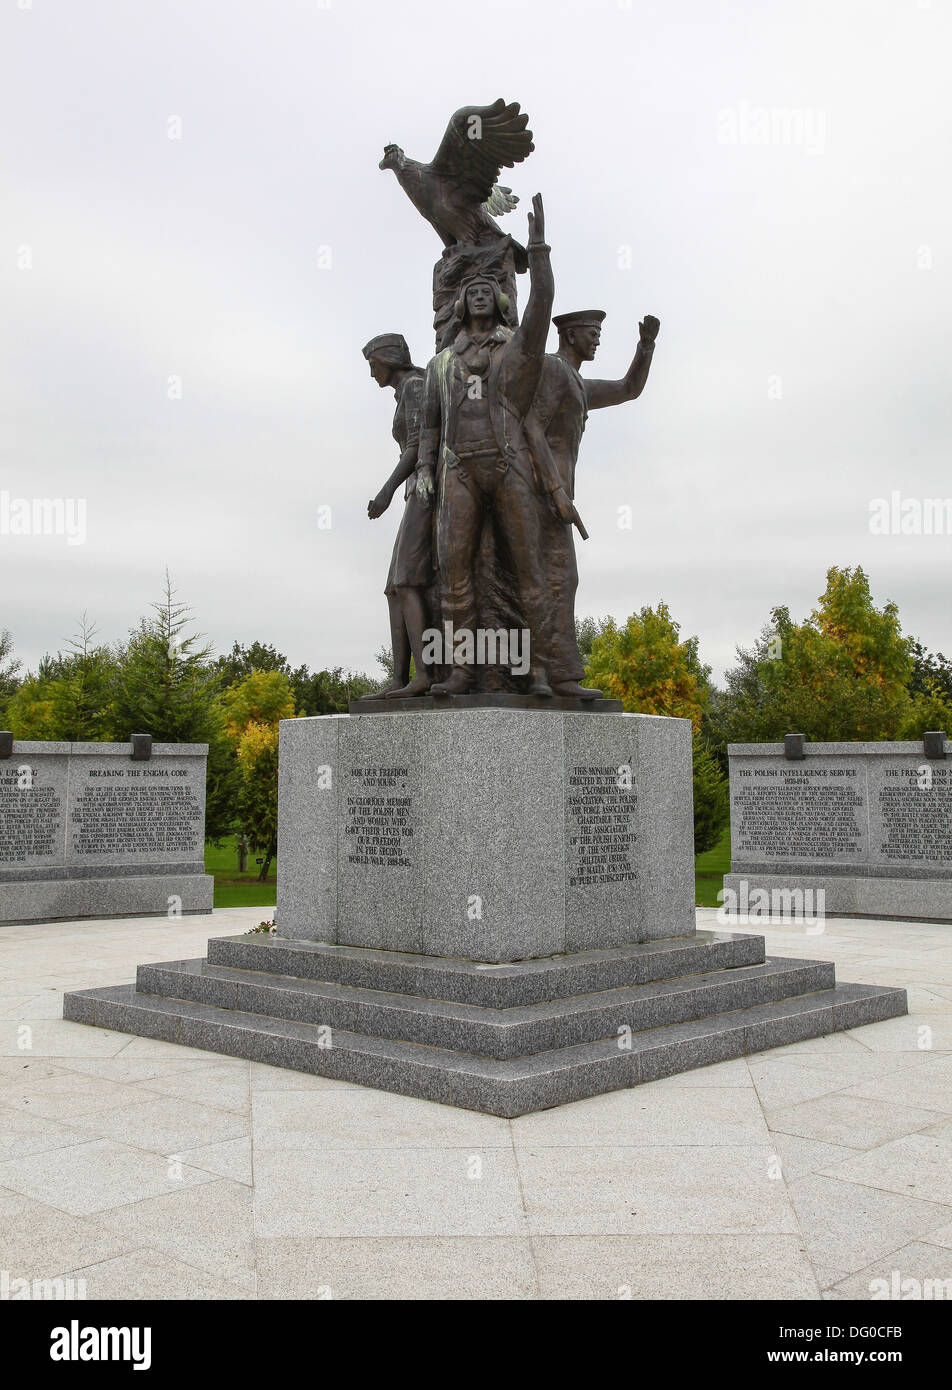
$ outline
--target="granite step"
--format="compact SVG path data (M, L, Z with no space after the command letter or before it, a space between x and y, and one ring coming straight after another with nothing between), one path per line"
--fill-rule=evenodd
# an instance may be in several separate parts
M631 987L658 980L722 969L736 969L765 962L764 937L736 933L700 931L692 935L498 965L254 934L208 940L208 964L494 1008L509 1008L610 989Z
M64 997L64 1017L71 1020L489 1113L508 1117L639 1084L687 1070L906 1013L905 990L851 984L633 1034L630 1039L615 1038L554 1049L513 1060L502 1060L212 1006L139 993L130 985L69 992Z
M535 1004L498 1009L334 983L212 965L200 959L141 965L137 973L137 993L201 1003L226 1009L505 1060L618 1036L626 1029L634 1033L832 988L835 983L834 966L828 962L768 958L763 964L683 976L625 988L608 989Z

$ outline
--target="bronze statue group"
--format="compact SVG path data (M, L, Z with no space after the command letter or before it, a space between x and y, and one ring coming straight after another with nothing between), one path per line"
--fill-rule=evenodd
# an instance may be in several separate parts
M444 254L434 271L433 298L438 351L424 370L414 364L404 336L390 332L374 338L362 349L374 381L396 393L393 434L401 453L396 467L367 510L372 519L383 514L403 484L404 508L385 589L390 611L394 679L372 698L449 697L480 691L510 691L543 698L600 699L600 692L580 685L584 672L576 640L574 604L578 578L572 527L586 535L574 503L576 462L588 411L635 399L645 386L660 322L646 314L635 355L625 376L615 381L584 379L579 368L595 357L605 313L595 309L552 315L554 288L541 196L534 197L525 249L503 232L491 215L516 206L510 189L495 185L501 169L522 161L534 148L525 113L500 99L491 106L464 108L453 116L435 159L427 166L408 159L397 145L387 145L381 167L394 170L404 190L445 242ZM522 675L504 664L477 662L475 633L526 632L529 655ZM531 290L520 322L516 316L515 275L528 267ZM545 353L550 320L558 330L558 352ZM446 638L435 661L433 637Z

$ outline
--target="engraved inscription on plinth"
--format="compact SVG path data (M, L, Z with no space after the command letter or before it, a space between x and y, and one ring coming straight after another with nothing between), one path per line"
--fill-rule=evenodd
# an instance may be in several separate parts
M356 721L343 721L336 773L339 816L337 831L337 937L342 943L372 947L385 945L395 931L401 950L419 950L421 857L422 747L417 731L407 724L400 727L406 738L395 746L386 739L386 729Z
M566 804L567 885L571 887L610 883L634 882L638 877L635 859L637 793L633 785L630 769L613 765L575 765L568 770Z
M346 785L343 801L342 831L346 863L394 869L412 869L413 831L411 820L412 801L408 766L379 768L352 768L345 770Z

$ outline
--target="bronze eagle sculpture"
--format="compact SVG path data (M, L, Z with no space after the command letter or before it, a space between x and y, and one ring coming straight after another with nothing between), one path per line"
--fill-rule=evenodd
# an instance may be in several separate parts
M427 164L408 158L398 144L387 144L379 168L393 170L401 187L424 218L433 226L446 247L457 244L478 246L505 236L494 217L513 210L519 201L510 188L496 184L501 169L522 162L534 149L531 131L527 129L528 116L520 111L519 103L506 103L501 97L489 106L460 108L451 118L435 157ZM518 260L525 260L525 250L514 242Z

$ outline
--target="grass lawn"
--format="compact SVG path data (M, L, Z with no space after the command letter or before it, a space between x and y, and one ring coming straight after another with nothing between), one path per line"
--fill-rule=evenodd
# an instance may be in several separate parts
M727 826L717 845L712 849L696 857L695 864L696 905L720 906L717 895L721 890L723 885L723 877L730 869L730 832Z
M257 877L261 866L255 863L256 854L249 854L249 873L239 875L238 866L237 837L232 836L223 841L218 848L207 841L205 849L205 872L214 875L214 907L256 906L273 908L276 902L276 860L272 861L267 881L259 884ZM274 915L266 913L262 917Z

